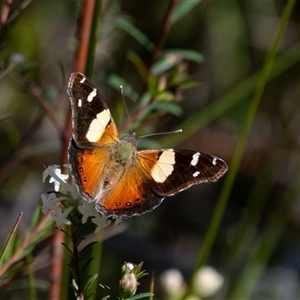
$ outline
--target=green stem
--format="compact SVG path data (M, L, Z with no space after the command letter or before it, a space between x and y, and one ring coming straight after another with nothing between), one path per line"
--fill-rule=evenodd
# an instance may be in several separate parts
M215 210L210 223L208 227L208 231L205 237L202 249L201 251L193 273L189 283L187 294L190 295L193 291L192 278L196 271L207 262L210 253L214 242L230 195L244 152L252 126L253 121L262 98L262 95L269 78L274 62L278 47L290 16L292 10L296 2L293 0L289 0L286 6L281 19L279 27L274 40L267 54L260 74L254 90L254 94L249 106L249 107L241 133L240 137L238 141L228 173L225 178L225 182Z

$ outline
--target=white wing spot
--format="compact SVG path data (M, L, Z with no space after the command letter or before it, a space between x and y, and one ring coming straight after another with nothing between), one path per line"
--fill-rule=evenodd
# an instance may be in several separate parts
M151 172L151 175L156 182L163 183L172 173L174 169L175 159L175 152L172 150L165 150L160 156L157 162L154 166Z
M198 152L194 154L192 158L191 164L192 166L196 166L198 162L200 155L200 153Z
M214 165L218 164L217 163L218 158L216 157L214 157L212 163Z
M111 117L109 109L107 109L97 114L96 118L92 121L87 132L86 137L89 142L95 142L99 140L102 136L105 131L107 125L111 119Z
M80 98L78 101L78 107L82 107L82 100Z
M92 92L88 95L87 101L90 102L92 101L97 94L97 90L95 87Z
M197 172L193 173L193 177L197 177L200 173L199 171L195 171Z
M80 81L81 84L85 82L86 78L84 76Z

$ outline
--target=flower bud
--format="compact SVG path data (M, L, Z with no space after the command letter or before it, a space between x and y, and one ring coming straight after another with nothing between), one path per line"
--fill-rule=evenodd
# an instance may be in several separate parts
M124 274L119 283L119 291L121 296L122 294L122 298L128 298L132 297L135 293L137 288L138 283L136 277L134 273L127 273L129 274Z

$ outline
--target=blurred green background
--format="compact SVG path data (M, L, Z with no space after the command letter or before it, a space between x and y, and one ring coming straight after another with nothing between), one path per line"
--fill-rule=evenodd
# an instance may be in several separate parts
M215 241L205 264L214 267L224 278L224 285L211 299L299 299L300 246L299 233L300 219L299 190L300 94L300 9L298 1L290 16L282 38L247 141L246 147ZM77 18L80 11L80 3L76 1L17 1L12 3L11 10L17 17L0 30L0 120L0 238L3 245L19 213L25 212L18 229L24 230L28 227L34 211L40 204L40 195L48 188L41 182L44 166L60 163L62 149L58 128L64 128L69 101L66 94L66 85L69 74L74 71L76 42L75 35ZM170 28L164 49L187 49L196 51L203 58L199 63L189 62L184 66L199 85L181 91L180 114L158 114L146 123L144 130L160 132L184 128L183 133L156 138L157 145L198 150L220 157L230 165L241 133L264 61L276 35L287 1L201 1ZM195 267L213 214L225 180L223 177L218 183L199 185L166 200L151 213L124 221L119 227L108 229L104 236L99 282L117 287L121 264L125 261L136 263L144 261L144 268L154 276L156 299L166 299L159 278L163 272L172 268L178 269L188 281ZM128 58L131 52L137 54L147 65L150 61L150 52L116 22L124 18L155 43L169 1L103 1L98 33L93 81L100 90L119 125L126 121L119 90L112 87L111 76L120 75L138 94L143 88L144 83ZM50 253L49 239L34 251L34 268L43 288L39 290L40 298L47 296ZM27 298L26 291L12 285L3 287L0 291L7 299ZM141 290L148 291L151 276L141 280ZM55 122L45 112L44 104L53 109ZM139 103L126 99L130 111ZM106 291L100 291L98 295L105 295Z

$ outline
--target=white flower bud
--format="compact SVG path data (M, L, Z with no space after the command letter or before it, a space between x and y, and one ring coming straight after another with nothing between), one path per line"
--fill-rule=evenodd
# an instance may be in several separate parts
M194 280L194 288L196 293L201 296L206 297L210 297L216 293L222 286L224 282L224 277L213 268L208 266L199 269L195 275Z
M120 281L120 286L123 290L132 294L134 293L136 289L138 284L135 274L131 273L127 274L125 274Z

